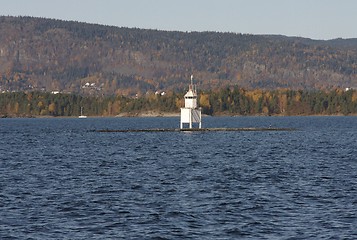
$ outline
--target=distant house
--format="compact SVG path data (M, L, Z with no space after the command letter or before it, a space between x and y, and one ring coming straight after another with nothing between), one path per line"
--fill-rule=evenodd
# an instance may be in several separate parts
M347 87L346 86L345 91L353 90L356 90L357 88L357 87Z
M159 95L163 96L166 95L166 92L162 91L163 92L159 91L157 91L156 90L155 95Z

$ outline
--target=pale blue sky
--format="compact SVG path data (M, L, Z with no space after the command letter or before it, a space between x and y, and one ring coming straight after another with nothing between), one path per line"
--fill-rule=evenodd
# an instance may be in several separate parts
M280 34L290 36L297 36L318 39L349 38L357 38L357 0L174 0L40 0L0 0L0 15L45 17L66 20L74 20L83 22L94 23L124 27L131 27L166 30L191 31L213 31L258 34Z

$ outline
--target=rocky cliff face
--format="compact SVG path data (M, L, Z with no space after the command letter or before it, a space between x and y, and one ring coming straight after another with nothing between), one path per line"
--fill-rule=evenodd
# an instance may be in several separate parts
M189 77L193 72L201 90L236 85L246 88L274 89L278 88L307 89L313 88L322 89L357 86L357 43L356 39L325 41L315 41L307 39L278 36L263 36L208 32L195 32L191 33L122 28L38 18L24 17L0 17L0 90L20 91L25 90L69 91L74 92L129 95L159 90L181 90L186 87Z

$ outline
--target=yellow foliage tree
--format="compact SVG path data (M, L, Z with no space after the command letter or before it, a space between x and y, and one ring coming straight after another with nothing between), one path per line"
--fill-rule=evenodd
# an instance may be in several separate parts
M119 114L121 109L120 104L120 100L116 100L116 102L115 100L112 106L112 114L115 115Z
M54 113L56 110L56 104L55 103L51 103L48 107L48 111L51 113Z
M287 105L288 101L287 94L280 94L279 97L279 105L280 111L281 113L285 112L286 108L287 110Z
M262 109L262 113L266 115L270 114L269 113L269 110L267 106L264 106Z
M19 112L19 104L17 101L15 104L14 110L15 114L18 114Z
M263 94L262 90L253 90L255 91L251 91L247 92L247 96L250 96L253 100L254 102L258 102L260 98L261 98Z
M211 107L209 99L209 95L207 94L200 94L199 102L201 107L205 108L209 108Z
M44 105L42 101L39 101L37 105L40 110L44 107Z
M352 101L355 102L357 101L357 91L354 91L352 95Z
M109 100L107 108L108 110L108 115L112 115L112 102L110 101Z

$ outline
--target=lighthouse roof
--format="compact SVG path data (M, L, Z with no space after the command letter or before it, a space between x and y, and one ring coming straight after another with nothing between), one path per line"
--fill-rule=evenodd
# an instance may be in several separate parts
M193 91L190 87L189 91L185 94L185 97L196 97L197 95L195 91Z

